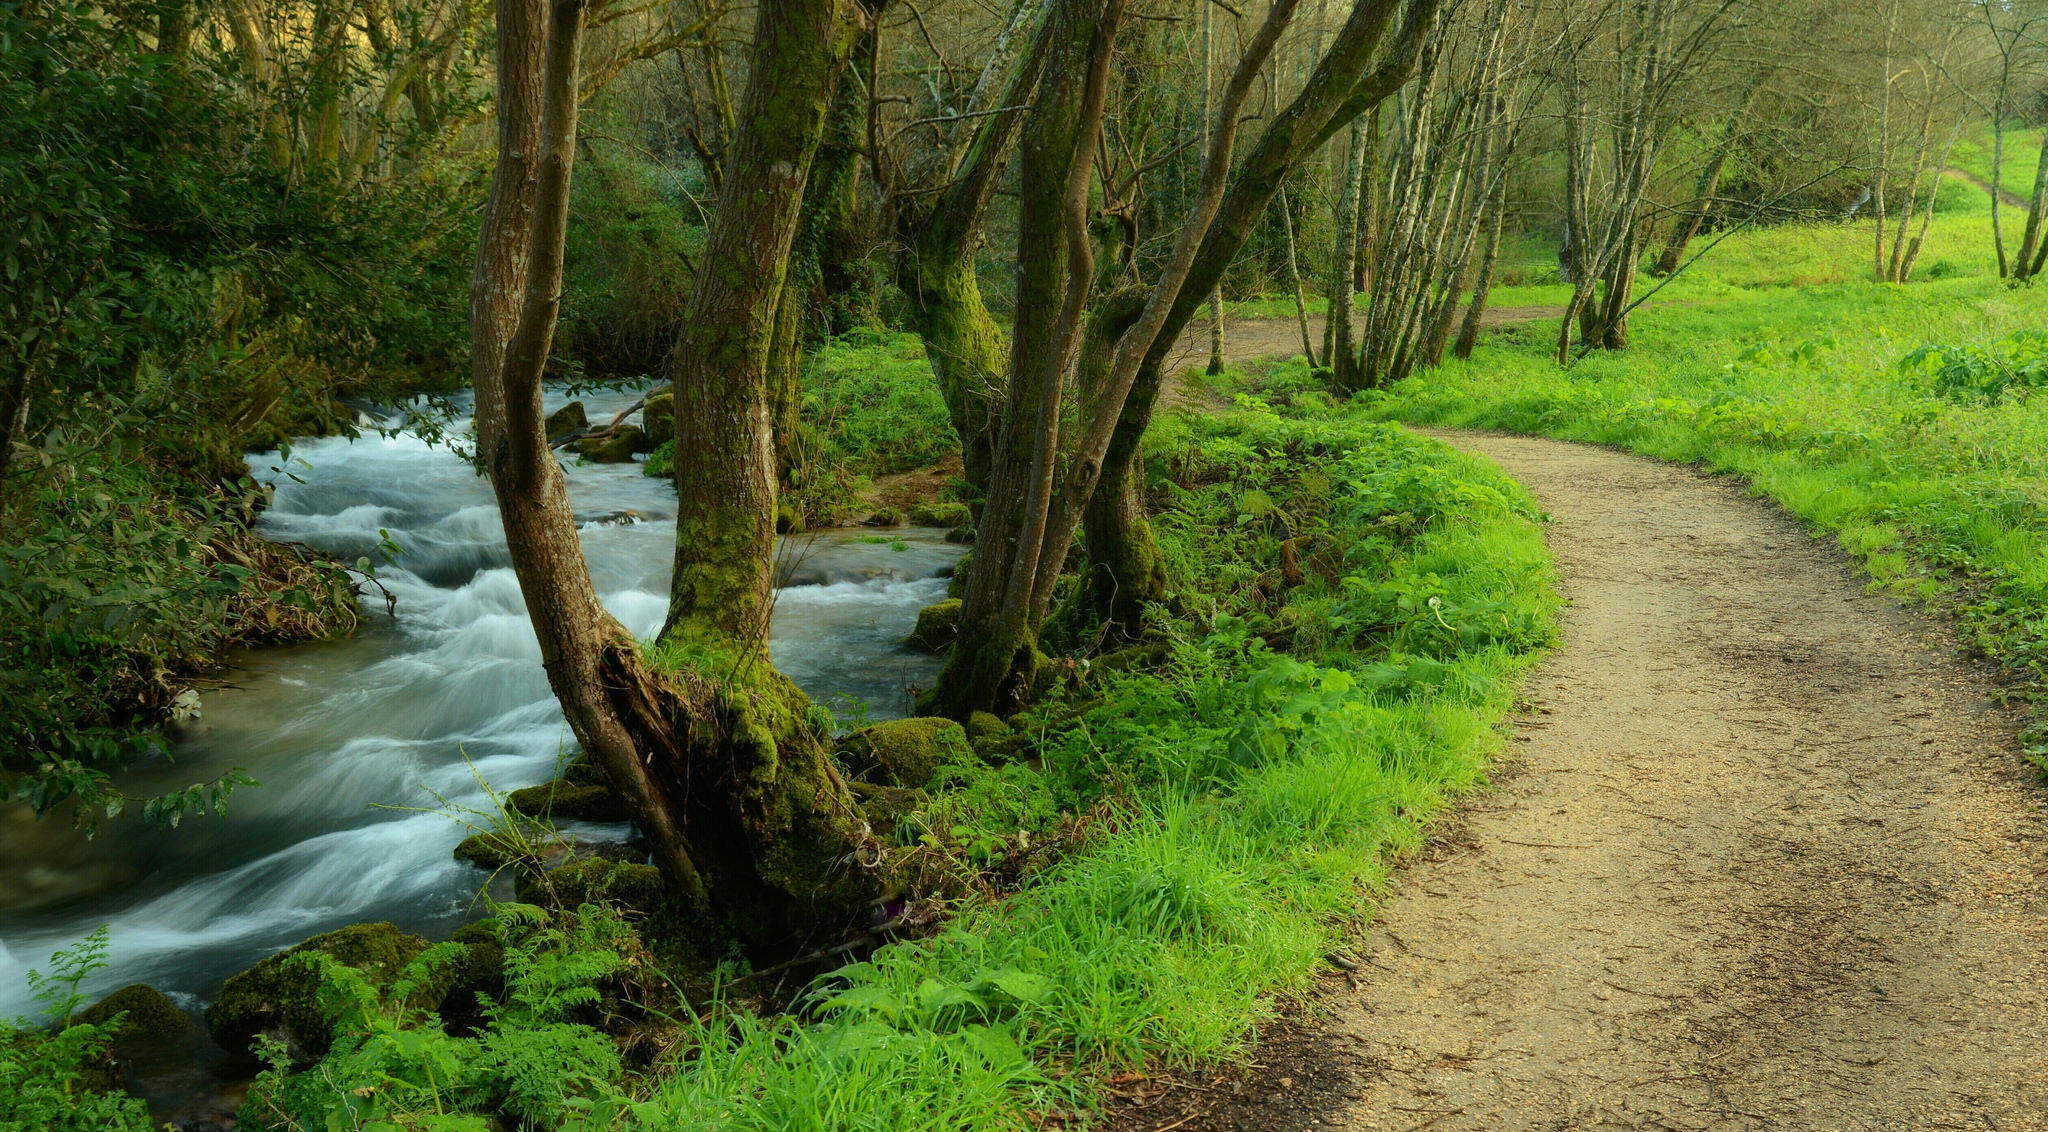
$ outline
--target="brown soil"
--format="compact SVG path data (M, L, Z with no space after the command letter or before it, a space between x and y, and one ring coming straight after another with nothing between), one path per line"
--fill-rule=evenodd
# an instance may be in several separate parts
M1224 348L1226 362L1233 364L1264 359L1293 357L1304 353L1299 320L1295 318L1226 318ZM1205 318L1192 321L1176 343L1167 363L1167 372L1178 373L1189 367L1202 368L1208 361L1210 346L1208 322ZM1511 307L1488 307L1482 314L1482 327L1495 327L1563 317L1563 306L1538 305ZM1326 318L1323 314L1310 314L1310 331L1319 352ZM1354 326L1363 329L1364 311L1354 313ZM1168 402L1174 399L1169 389Z
M1494 459L1547 507L1565 611L1561 647L1535 672L1498 789L1473 801L1426 855L1407 869L1379 914L1357 973L1325 980L1317 1024L1284 1025L1267 1035L1248 1074L1136 1098L1119 1115L1128 1128L1578 1129L2048 1129L2048 841L2041 788L2014 748L2014 717L1996 706L1985 674L1952 659L1954 641L1919 615L1867 591L1842 553L1734 482L1604 449L1520 437L1451 435L1451 443Z

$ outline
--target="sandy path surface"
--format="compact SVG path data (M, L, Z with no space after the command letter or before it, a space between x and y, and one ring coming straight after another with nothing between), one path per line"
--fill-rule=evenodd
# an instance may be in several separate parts
M1532 677L1517 759L1429 856L1409 869L1372 927L1372 950L1316 1044L1351 1065L1315 1106L1281 1103L1263 1126L1381 1129L2048 1129L2048 834L2039 811L2045 795L2012 747L2012 718L1992 705L1980 674L1953 661L1924 618L1864 590L1839 552L1733 482L1603 449L1538 439L1463 434L1446 439L1491 458L1533 491L1555 520L1550 535L1566 597L1562 645Z

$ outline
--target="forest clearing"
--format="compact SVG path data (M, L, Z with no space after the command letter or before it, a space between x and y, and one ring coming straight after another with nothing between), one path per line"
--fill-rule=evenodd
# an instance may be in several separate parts
M662 0L0 1L0 522L0 1129L1115 1129L2048 1128L2048 291L2048 6L2011 0L1264 0Z

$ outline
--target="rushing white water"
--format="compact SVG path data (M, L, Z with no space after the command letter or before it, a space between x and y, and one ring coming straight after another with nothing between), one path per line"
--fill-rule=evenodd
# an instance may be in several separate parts
M225 976L309 935L353 922L387 919L417 931L446 931L470 912L484 875L449 856L468 831L440 810L484 803L482 780L501 792L548 779L572 740L547 686L488 485L458 456L408 435L306 441L285 468L274 452L250 457L253 472L276 487L260 533L344 556L378 558L386 533L401 553L375 574L397 602L394 616L370 589L367 625L349 641L261 650L242 656L227 686L204 693L202 732L123 780L132 795L171 790L242 766L261 784L235 794L226 817L193 818L171 831L123 818L92 841L13 806L0 815L0 1018L29 1012L25 971L101 924L111 925L112 964L86 987L90 993L141 980L175 993L207 996ZM908 685L930 680L937 662L901 647L919 607L944 597L944 573L961 552L927 529L879 538L841 531L787 541L781 550L789 584L780 590L769 642L773 662L844 718L855 697L871 719L903 715ZM628 464L566 468L586 556L604 605L637 634L653 633L664 615L675 528L674 488ZM633 393L584 397L593 420L603 420L635 398ZM625 827L583 827L582 836L620 839Z

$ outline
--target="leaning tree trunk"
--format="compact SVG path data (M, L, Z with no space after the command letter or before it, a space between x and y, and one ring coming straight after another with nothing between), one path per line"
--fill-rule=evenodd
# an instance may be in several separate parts
M997 404L1005 394L1007 349L1000 329L981 296L974 255L988 207L1008 165L1029 96L1040 81L1054 25L1044 16L1045 0L1019 0L980 77L959 132L944 151L958 157L942 161L923 178L925 192L896 204L895 225L899 249L894 272L925 348L962 449L966 480L985 496L993 467Z
M1143 479L1138 463L1143 436L1155 410L1172 344L1209 297L1295 164L1361 115L1370 113L1413 75L1422 38L1435 21L1438 0L1364 0L1357 5L1298 96L1278 114L1239 165L1157 335L1143 359L1118 418L1085 519L1090 561L1125 561L1141 558L1152 536L1137 489ZM1379 48L1397 13L1402 19L1400 34L1380 57Z

